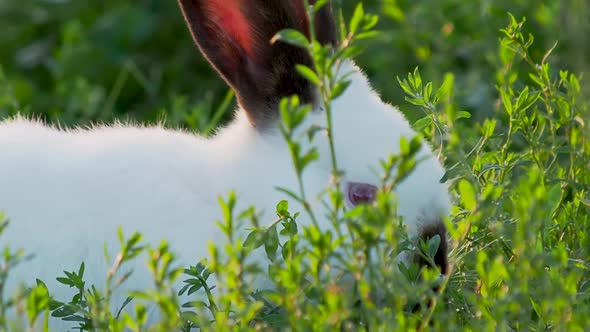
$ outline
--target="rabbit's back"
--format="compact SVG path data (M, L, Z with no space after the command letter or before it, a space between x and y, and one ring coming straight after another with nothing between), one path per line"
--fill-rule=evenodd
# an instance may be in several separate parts
M22 264L13 271L11 278L31 284L37 278L46 281L52 290L56 289L55 277L76 269L83 260L87 263L87 273L91 281L104 280L108 269L103 257L103 243L107 243L112 257L120 250L117 240L117 229L120 224L127 235L140 230L147 240L156 245L163 239L175 239L178 244L177 250L188 249L181 247L192 241L216 240L220 236L214 224L214 216L217 206L214 181L217 175L213 163L208 163L208 146L204 139L183 132L167 130L158 127L148 128L120 126L68 131L54 129L38 123L18 119L0 123L0 208L10 220L10 224L2 238L2 244L34 254L33 260ZM194 263L205 256L207 245L192 246L193 253L184 258ZM15 284L9 282L9 288L14 288Z
M35 256L32 261L22 264L11 273L12 281L23 281L30 285L38 278L47 282L50 289L67 294L72 293L55 282L55 277L63 274L63 270L74 271L84 260L89 282L102 282L109 267L104 261L103 248L105 242L112 257L120 250L116 232L120 225L127 236L136 231L141 232L146 242L154 246L166 239L180 259L178 265L194 264L207 257L209 240L219 245L226 240L215 222L223 217L217 198L235 190L238 197L237 213L254 203L266 222L272 222L272 209L281 197L274 188L277 184L290 188L296 188L296 178L288 175L292 172L288 150L271 132L263 136L251 127L242 112L237 118L229 127L220 130L213 138L207 139L191 133L159 127L144 127L117 125L84 129L62 130L21 118L0 121L0 208L10 220L10 225L0 239L1 243L15 249L24 249ZM141 270L132 284L134 289L147 288L150 277L146 270L145 259L138 259L131 267ZM311 172L309 179L313 180L324 176ZM327 181L314 181L320 189ZM13 282L8 285L12 290L17 285Z

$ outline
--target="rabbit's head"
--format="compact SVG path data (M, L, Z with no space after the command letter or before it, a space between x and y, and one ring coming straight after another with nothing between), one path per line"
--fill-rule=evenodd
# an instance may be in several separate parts
M235 90L238 101L251 126L261 133L277 132L279 116L279 103L281 98L298 95L302 102L314 105L314 111L308 116L304 128L314 124L325 128L326 120L323 108L320 104L316 87L298 74L295 68L296 64L302 64L313 68L313 61L306 50L283 42L271 43L271 39L279 31L287 28L299 30L310 37L309 20L302 0L178 0L193 36L201 51L230 86ZM349 206L372 201L380 182L380 161L400 152L400 138L405 137L409 140L416 135L403 115L394 107L383 102L372 89L363 73L352 62L345 62L339 70L341 74L350 74L351 84L344 94L333 101L332 106L334 137L338 166L343 172L342 189ZM424 144L416 157L419 162L413 173L394 189L399 200L398 211L407 226L409 235L413 237L429 238L435 235L441 235L441 247L435 259L445 273L446 259L445 227L441 220L449 211L450 201L446 186L439 182L443 175L443 169L428 145ZM313 19L314 34L317 40L325 45L336 45L338 39L331 8L329 4L321 8ZM314 180L320 172L325 176L325 183L329 181L332 167L330 147L326 135L317 134L312 144L319 150L320 158L314 166Z

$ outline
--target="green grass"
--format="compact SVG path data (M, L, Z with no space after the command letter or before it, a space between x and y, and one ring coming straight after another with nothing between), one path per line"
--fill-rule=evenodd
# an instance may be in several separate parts
M421 132L442 154L456 204L448 221L452 241L451 272L443 281L427 271L420 281L412 268L401 273L407 278L388 278L397 267L387 263L385 250L399 252L412 247L395 221L395 206L390 195L383 194L374 207L363 207L347 213L353 240L344 240L338 247L345 254L342 269L362 276L351 293L339 288L322 269L328 259L335 258L339 235L296 226L298 220L309 217L309 211L289 211L287 202L277 202L279 222L225 248L214 248L209 266L197 265L184 271L175 269L166 246L144 247L138 234L121 240L124 264L141 250L153 250L154 291L139 292L122 315L108 305L109 294L118 280L109 280L99 294L84 292L79 278L83 268L62 281L74 285L83 296L65 304L51 301L42 283L21 297L0 293L0 315L12 303L25 303L23 315L30 319L48 314L75 317L100 328L118 332L125 326L140 332L148 302L157 305L168 317L159 328L166 331L182 323L177 313L182 312L184 331L195 324L218 331L259 327L290 327L295 330L369 329L374 330L553 330L582 331L590 329L590 113L589 86L582 78L589 68L587 36L590 31L587 2L579 0L550 1L540 4L530 1L388 1L364 1L365 11L380 15L377 37L358 42L368 49L356 58L385 99L399 105ZM0 117L22 112L71 125L125 119L185 127L206 134L230 116L233 102L227 88L197 54L174 1L146 1L136 5L129 1L47 2L25 0L0 4ZM249 224L253 213L233 210L234 197L230 194L221 205L227 217L222 224L229 237L236 224ZM282 255L286 262L274 261L269 269L244 264L252 246L262 246L270 257ZM252 294L247 280L257 273L269 273L277 286L277 292ZM293 148L298 142L290 135L293 119L307 110L284 104L283 133ZM193 303L179 304L169 286L177 278L189 280L184 291L192 293ZM384 163L384 175L392 165L412 165L411 142L403 154ZM367 253L374 247L384 263L370 267L359 253ZM206 281L211 272L217 274L222 295L213 296ZM3 268L19 262L24 256L5 250ZM355 3L342 5L346 23L352 18ZM376 303L370 292L383 294L383 303ZM395 186L397 179L385 179L384 187ZM334 192L329 201L338 207L339 197ZM215 317L213 324L203 316L201 310ZM277 232L286 236L289 241L279 243ZM366 222L358 225L353 222L360 214ZM389 234L383 242L377 242L378 234ZM9 269L0 270L1 285ZM438 292L432 291L432 284L440 285ZM222 273L222 266L236 267ZM322 95L329 99L329 87Z

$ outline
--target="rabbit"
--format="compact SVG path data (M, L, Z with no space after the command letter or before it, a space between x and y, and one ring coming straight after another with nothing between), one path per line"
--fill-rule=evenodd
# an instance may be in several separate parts
M272 37L280 30L287 28L297 29L309 36L308 19L302 0L179 0L180 7L196 45L212 66L235 92L238 104L233 121L208 139L186 131L127 124L98 125L87 128L62 129L20 116L0 121L0 208L11 221L0 242L14 249L23 248L34 257L12 269L7 285L7 294L14 292L21 281L32 286L37 278L45 281L52 295L59 300L68 300L74 291L54 280L65 271L75 271L85 261L87 282L102 287L109 267L103 256L103 245L113 256L120 248L117 238L118 225L128 235L136 231L142 233L146 242L154 244L166 239L183 267L193 264L208 256L208 241L222 246L227 240L214 221L223 219L217 198L234 191L238 198L237 212L253 204L258 208L262 220L268 224L275 220L274 205L282 199L290 200L292 211L304 211L303 207L275 188L279 186L295 190L299 188L288 147L280 132L279 100L297 94L302 102L314 106L301 127L325 126L325 115L315 86L298 74L294 65L302 64L312 67L312 61L306 50L280 41L271 44ZM349 59L341 67L342 73L351 73L349 88L332 103L335 152L340 168L344 171L341 183L349 207L371 201L380 182L375 170L379 168L379 161L399 152L399 142L402 137L410 139L416 135L409 122L397 108L382 101L362 71ZM450 213L451 202L447 184L440 182L445 170L428 144L423 143L417 158L422 160L410 176L394 189L399 201L398 212L412 238L426 238L439 234L444 240L446 231L442 219ZM304 188L323 228L331 227L321 202L314 198L329 185L331 178L330 150L326 133L320 133L310 142L304 140L302 149L317 147L320 157L303 172ZM315 36L322 44L335 46L338 39L332 9L328 3L314 17ZM135 271L120 291L153 287L143 257L126 267ZM446 244L443 240L435 259L445 273L447 264ZM302 215L298 223L305 224L310 222Z

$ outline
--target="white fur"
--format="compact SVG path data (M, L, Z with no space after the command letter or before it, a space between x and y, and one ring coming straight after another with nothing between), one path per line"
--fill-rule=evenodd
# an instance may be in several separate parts
M273 188L280 186L297 190L298 186L287 147L277 128L262 133L254 129L247 120L243 110L238 110L235 120L209 140L186 132L154 127L115 125L87 129L59 130L35 121L17 118L0 122L0 209L5 211L12 222L0 241L14 249L23 248L35 255L33 260L19 266L13 271L7 286L10 294L20 280L32 285L36 277L44 280L57 299L64 300L72 295L72 290L56 282L55 277L78 268L81 261L86 261L86 278L101 287L108 268L103 258L103 245L106 241L112 256L119 250L116 233L120 224L127 235L139 230L148 242L155 244L166 238L183 265L193 264L207 256L207 242L222 244L225 240L214 221L222 219L216 196L235 190L238 196L238 210L253 204L264 212L262 221L269 223L275 219L274 206L280 200L289 198ZM379 161L398 151L400 137L413 137L415 133L401 113L395 108L382 102L372 90L363 74L351 63L344 70L353 70L352 84L344 95L333 102L336 153L340 167L346 172L344 181L379 183L375 170L380 170ZM425 144L420 155L429 157L396 190L399 200L399 213L403 216L411 236L416 234L420 224L448 213L450 203L446 185L439 183L444 170ZM320 151L321 159L310 166L304 174L307 194L313 199L329 184L331 167L326 136L318 135L313 143ZM152 286L143 257L133 267L136 271L126 284L128 289L139 289ZM325 125L325 116L320 110L310 115L305 125L317 124ZM292 211L304 211L291 200ZM320 204L315 204L320 217L324 215ZM304 213L299 223L309 223ZM328 227L327 221L321 218L324 227Z

